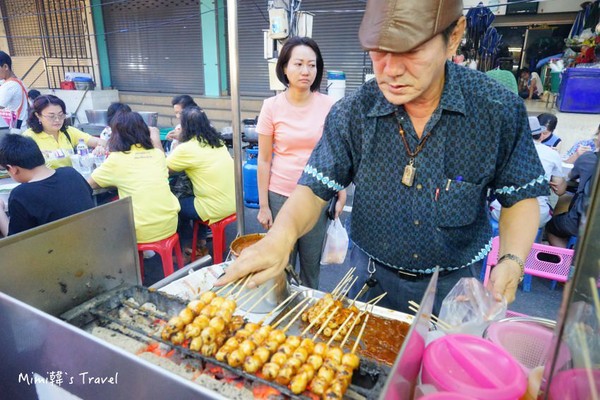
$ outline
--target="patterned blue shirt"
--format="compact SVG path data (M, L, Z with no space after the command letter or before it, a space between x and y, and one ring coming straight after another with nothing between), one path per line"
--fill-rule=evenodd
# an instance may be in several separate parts
M532 140L525 107L521 99L484 74L447 62L446 79L440 103L426 125L422 138L431 133L423 149L415 158L416 175L413 186L407 187L400 182L409 159L399 133L399 124L403 127L410 148L413 152L420 141L404 107L391 104L385 98L373 79L334 105L326 121L323 135L310 158L298 183L309 187L320 198L327 200L352 182L356 184L352 216L352 240L372 258L393 268L429 273L435 266L452 270L466 266L482 259L491 247L491 230L487 215L486 198L489 187L504 207L509 207L521 200L548 194L548 184Z

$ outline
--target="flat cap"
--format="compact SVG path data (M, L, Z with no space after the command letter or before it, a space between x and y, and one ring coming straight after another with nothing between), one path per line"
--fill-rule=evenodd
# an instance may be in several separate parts
M444 30L464 13L462 0L368 0L362 22L359 31L359 38L362 46L367 50L375 50L400 53L408 51L422 44Z

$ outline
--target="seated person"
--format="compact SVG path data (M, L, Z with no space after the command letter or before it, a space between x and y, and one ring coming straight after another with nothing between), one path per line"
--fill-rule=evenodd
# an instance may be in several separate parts
M187 230L190 226L189 220L196 220L200 219L212 223L217 222L236 212L234 170L234 162L219 134L211 124L205 113L199 107L186 107L181 113L181 126L180 143L167 158L167 164L170 171L175 172L184 171L191 181L194 195L189 197L180 197L179 201L181 205L180 220L180 233ZM202 232L198 245L203 246L206 242Z
M541 143L559 152L561 147L562 142L561 138L554 134L554 131L556 127L558 122L557 117L553 114L547 113L543 113L537 116L539 123L544 129L542 133L542 138Z
M58 97L51 95L42 95L35 99L27 121L29 128L22 135L30 137L36 142L46 160L46 165L52 168L56 168L64 166L72 166L72 164L70 156L74 154L74 149L81 138L88 147L95 148L98 146L105 146L106 142L102 139L92 136L73 127L66 124L66 107L64 102ZM104 149L98 149L100 153Z
M80 174L71 167L65 167L54 170L47 167L41 151L32 139L16 134L7 134L0 143L0 166L6 169L11 177L21 184L11 191L8 204L8 209L10 216L10 221L4 211L5 207L4 202L0 199L0 231L3 236L11 235L72 215L90 209L94 206L91 188Z
M558 195L564 194L567 186L562 169L562 163L559 154L555 151L546 146L541 143L543 129L536 117L529 117L529 124L536 151L544 169L546 179L549 181L549 188ZM538 196L537 199L539 204L540 214L540 228L545 226L552 216L552 210L548 201L548 196ZM499 220L501 209L500 203L495 199L490 205L491 216L497 221Z
M563 156L563 160L564 162L572 164L583 154L590 151L594 152L597 148L596 144L598 140L600 133L600 125L597 130L591 139L587 139L581 140L575 143Z
M553 246L566 248L569 238L578 234L579 223L586 210L587 204L589 200L592 185L598 162L597 151L595 152L588 152L582 155L575 161L573 169L569 172L569 179L573 180L579 179L577 190L571 201L567 212L553 216L546 226L546 231L549 243Z
M110 125L113 117L119 112L123 111L128 112L132 112L132 109L126 104L118 102L114 102L108 107L107 112L107 125L100 134L100 138L107 142L110 138L111 134L111 130ZM158 128L154 127L149 127L151 139L154 147L163 150L162 144L160 138L160 132Z
M195 102L191 96L187 95L179 95L172 98L172 104L175 116L178 122L174 129L167 133L166 139L171 141L170 150L173 150L177 145L179 141L180 137L181 130L180 117L182 110L187 107L196 107L200 108Z
M41 95L41 92L35 89L31 89L28 93L28 98L31 104L34 100Z
M539 75L535 72L530 72L528 68L522 68L519 75L520 77L518 88L518 92L520 97L530 100L533 99L539 99L543 91L543 83Z
M93 188L104 187L116 187L120 198L130 196L132 201L137 243L147 243L162 240L174 234L177 229L177 219L180 206L174 195L170 192L168 182L168 173L165 156L162 150L154 148L150 138L149 128L138 113L125 111L117 113L111 120L111 137L108 145L111 150L110 154L101 166L94 170L88 181Z

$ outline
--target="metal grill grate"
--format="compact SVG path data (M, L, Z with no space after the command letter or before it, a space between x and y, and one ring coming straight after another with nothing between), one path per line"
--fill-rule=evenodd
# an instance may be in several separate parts
M8 43L10 54L14 56L41 56L43 51L38 18L37 13L36 0L7 0L0 2L0 9L2 13L6 34L8 38Z

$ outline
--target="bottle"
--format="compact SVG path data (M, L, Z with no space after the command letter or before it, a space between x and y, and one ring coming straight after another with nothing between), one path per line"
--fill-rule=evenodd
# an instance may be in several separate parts
M84 139L79 139L78 143L76 147L76 151L78 155L83 156L87 156L88 154L88 148L86 144L84 143Z

